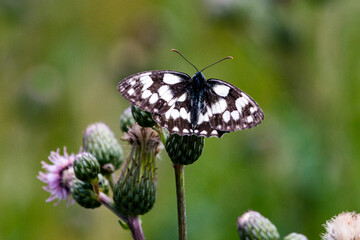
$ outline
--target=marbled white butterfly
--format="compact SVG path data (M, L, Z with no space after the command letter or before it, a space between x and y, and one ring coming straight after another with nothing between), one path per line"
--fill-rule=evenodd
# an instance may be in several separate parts
M227 57L207 67L200 71L176 50L171 49L179 54L197 70L193 77L181 72L161 70L162 71L151 71L141 72L130 76L122 80L118 85L119 92L132 104L140 108L153 114L153 119L162 127L166 127L171 134L204 136L207 137L220 137L225 133L254 127L260 123L264 118L263 112L257 103L247 94L229 83L216 79L206 79L202 73L207 68L221 61L233 57Z

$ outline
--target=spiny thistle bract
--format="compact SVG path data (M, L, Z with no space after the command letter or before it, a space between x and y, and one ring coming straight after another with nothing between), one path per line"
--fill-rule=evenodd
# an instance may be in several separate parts
M198 137L194 135L188 136L181 136L177 134L172 134L166 139L166 143L165 147L168 154L170 158L174 164L189 165L196 161L200 156L202 152L204 145L204 137Z
M308 240L307 237L301 234L297 233L292 233L290 234L285 237L284 236L284 240Z
M83 181L77 179L72 182L71 192L73 197L78 204L85 208L96 208L102 205L101 204L97 199L99 199L93 190L93 188L92 184L83 182Z
M248 211L238 218L237 227L239 235L241 240L278 240L280 237L276 227L266 218L259 213L255 211Z
M98 195L94 192L92 184L84 182L78 179L75 179L72 183L71 190L72 196L78 204L85 208L96 208L101 206L101 204L98 200ZM99 190L104 193L108 195L109 193L109 182L100 174L98 174L98 182Z
M76 178L84 182L88 182L89 183L93 180L97 180L98 175L100 172L100 166L96 158L90 153L86 152L82 152L76 156L73 165Z
M133 105L132 104L131 109L133 117L138 124L142 127L151 127L157 124L156 123L154 120L153 121L152 114L146 111L141 110L137 107Z
M85 151L90 153L95 156L99 163L101 168L102 173L109 174L103 167L108 164L112 164L114 168L112 169L114 170L118 169L123 161L123 153L122 148L118 141L115 137L113 133L107 125L103 123L96 123L88 126L85 131L83 135L83 146Z
M121 174L115 186L113 198L117 209L123 214L127 216L131 216L142 215L149 211L153 206L155 201L156 195L155 159L160 149L160 145L161 141L156 131L150 128L143 128L136 124L125 134L123 139L127 141L131 144L131 150L121 170Z
M123 113L120 118L120 128L122 132L128 132L128 131L135 123L135 121L132 115L132 112L131 107L128 107Z

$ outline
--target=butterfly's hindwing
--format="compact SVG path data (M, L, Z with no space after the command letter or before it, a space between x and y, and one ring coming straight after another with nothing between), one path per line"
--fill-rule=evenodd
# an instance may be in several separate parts
M209 88L206 95L205 102L210 121L210 125L215 129L223 131L233 131L245 129L253 127L259 124L263 120L264 116L262 111L258 104L247 94L229 83L216 79L208 79L207 81Z
M162 114L170 109L178 101L184 101L186 98L186 86L191 78L185 73L170 71L148 71L132 75L121 81L118 86L119 92L132 104L137 106L141 109L149 112Z
M204 117L205 113L199 117L199 124L193 127L190 121L189 102L185 101L186 102L178 102L170 109L162 115L158 114L153 114L153 118L161 127L165 127L171 134L175 133L181 135L192 135L194 134L198 136L213 137L213 136L217 137L221 137L227 131L222 131L214 129L210 126L209 119L206 117Z

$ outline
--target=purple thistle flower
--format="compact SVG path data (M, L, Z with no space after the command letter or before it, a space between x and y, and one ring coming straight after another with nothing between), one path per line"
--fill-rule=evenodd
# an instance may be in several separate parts
M68 155L65 146L63 150L64 156L60 155L60 148L55 153L53 150L48 158L53 164L49 164L43 161L42 162L42 168L45 169L45 172L39 172L38 179L47 184L43 189L51 194L50 197L45 202L50 202L58 198L58 201L53 205L57 206L61 200L67 200L67 207L75 201L71 197L71 184L75 177L73 167L73 163L75 159L75 154Z

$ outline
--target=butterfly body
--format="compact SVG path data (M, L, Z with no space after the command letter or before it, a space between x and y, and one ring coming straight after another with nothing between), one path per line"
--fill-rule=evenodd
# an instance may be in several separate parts
M193 127L194 128L196 127L199 119L199 115L204 107L204 93L205 95L207 89L206 80L202 72L198 72L191 78L190 82L190 86L187 90L190 97L190 120Z
M209 137L220 137L225 133L250 128L259 124L263 120L264 115L259 105L248 95L234 86L228 83L218 79L206 79L201 71L196 72L193 77L181 72L161 70L159 71L150 71L138 73L130 76L121 81L118 86L119 91L131 104L135 105L141 109L152 113L154 121L163 127L167 128L171 134L175 133L181 135L193 135Z

